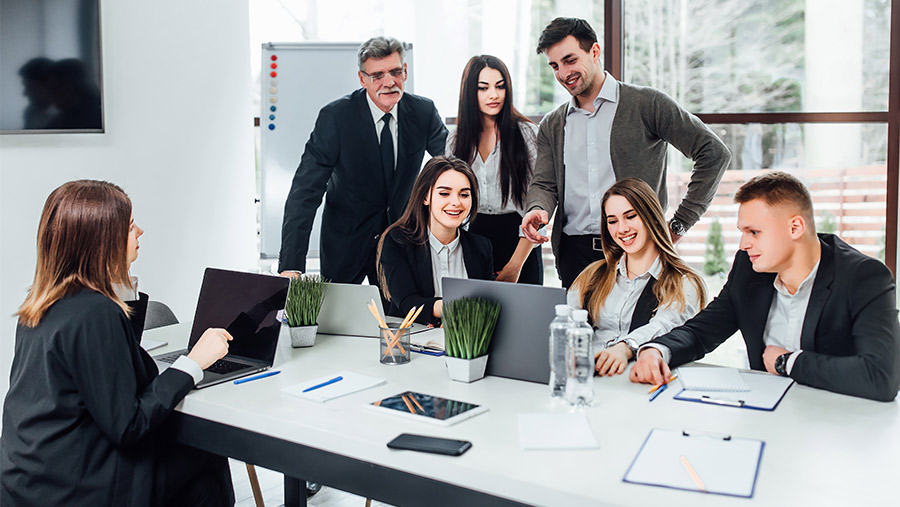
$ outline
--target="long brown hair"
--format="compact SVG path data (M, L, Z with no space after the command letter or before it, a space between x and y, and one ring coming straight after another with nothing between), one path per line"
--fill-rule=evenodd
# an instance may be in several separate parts
M588 310L591 322L596 322L602 308L616 281L616 266L625 252L613 239L605 223L605 209L608 199L615 194L626 199L640 218L650 239L656 247L661 263L661 271L658 279L653 288L653 292L659 302L658 308L673 304L683 311L686 304L683 285L683 277L687 277L696 287L700 300L700 309L706 305L705 286L700 276L679 257L675 250L666 224L661 206L655 193L647 183L637 178L627 178L617 182L607 190L602 199L601 207L604 215L604 223L601 234L601 240L605 259L590 264L580 273L574 282L581 288L581 305ZM588 301L584 300L587 295Z
M496 119L496 127L499 134L501 156L500 160L499 175L502 205L505 206L510 198L518 208L524 207L527 190L532 169L528 153L528 147L519 123L532 123L512 105L513 93L513 86L509 71L503 61L491 55L476 55L469 60L463 72L460 88L457 127L453 155L471 165L474 161L483 130L482 115L478 98L478 84L480 72L485 68L495 69L501 74L506 92L504 103Z
M79 289L87 289L99 292L117 303L128 316L128 307L114 293L113 283L124 283L129 285L127 247L132 208L130 199L120 187L108 182L88 180L80 180L67 183L52 191L44 206L37 234L37 260L34 281L25 300L16 314L21 325L35 327L50 307L64 296Z
M402 234L403 238L406 242L418 245L427 244L430 219L429 206L424 204L425 200L430 196L440 176L445 172L452 170L463 174L468 179L471 190L471 197L472 203L467 219L462 224L470 223L476 216L479 202L478 183L476 176L465 161L454 157L437 156L429 160L419 174L414 184L405 210L402 216L385 230L378 242L376 262L378 280L383 292L389 301L391 297L386 282L381 259L384 242L391 231L397 228Z

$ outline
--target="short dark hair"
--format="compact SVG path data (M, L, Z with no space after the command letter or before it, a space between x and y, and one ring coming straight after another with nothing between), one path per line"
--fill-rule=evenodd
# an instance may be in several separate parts
M742 185L735 193L734 201L741 204L754 200L761 200L770 206L783 205L790 205L796 207L808 221L808 225L814 232L814 216L812 200L807 188L799 179L792 175L781 171L770 171L753 178Z
M575 18L558 17L550 22L540 35L536 52L541 54L567 37L572 35L578 41L580 46L585 52L589 52L591 48L598 40L595 32L586 20Z

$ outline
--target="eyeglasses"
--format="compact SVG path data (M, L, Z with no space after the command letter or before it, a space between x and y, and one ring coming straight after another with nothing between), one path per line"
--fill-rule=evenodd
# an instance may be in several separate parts
M381 81L386 75L390 74L391 77L396 78L400 78L404 75L405 71L403 68L396 68L386 72L378 72L371 74L366 73L365 71L360 71L365 75L373 82Z

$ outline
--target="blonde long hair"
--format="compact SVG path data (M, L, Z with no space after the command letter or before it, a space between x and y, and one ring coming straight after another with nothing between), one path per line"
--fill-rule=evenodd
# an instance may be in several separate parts
M616 282L616 266L625 252L613 239L605 223L605 209L608 199L615 194L626 199L640 218L649 237L657 249L661 263L660 275L653 288L654 295L659 302L657 308L674 304L682 311L686 304L684 295L683 278L685 277L695 285L700 299L700 309L706 305L706 295L705 286L700 276L679 257L675 250L666 224L661 206L656 195L647 183L635 178L627 178L617 182L607 190L602 199L601 209L604 210L604 223L601 234L601 240L605 259L590 264L579 274L574 283L581 288L581 306L588 310L591 322L595 322Z
M53 304L65 296L79 289L89 289L103 294L120 306L125 314L129 316L129 308L114 292L113 283L123 283L129 286L127 246L132 207L130 199L120 187L108 182L89 180L80 180L66 183L53 191L44 205L37 236L37 259L34 281L16 315L23 326L35 327Z

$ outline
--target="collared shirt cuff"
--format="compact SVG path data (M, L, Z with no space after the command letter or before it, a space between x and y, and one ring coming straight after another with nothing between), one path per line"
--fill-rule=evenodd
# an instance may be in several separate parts
M802 350L798 350L789 356L788 359L785 371L787 372L788 376L790 376L793 366L796 361L797 357L802 353Z
M194 379L194 386L203 379L203 371L198 364L192 359L182 354L170 367L184 372L190 375Z
M652 348L656 349L660 352L665 363L669 364L671 357L671 353L670 349L666 346L661 344L655 343L647 343L639 348L638 352L638 356L640 355L641 351L647 348Z

